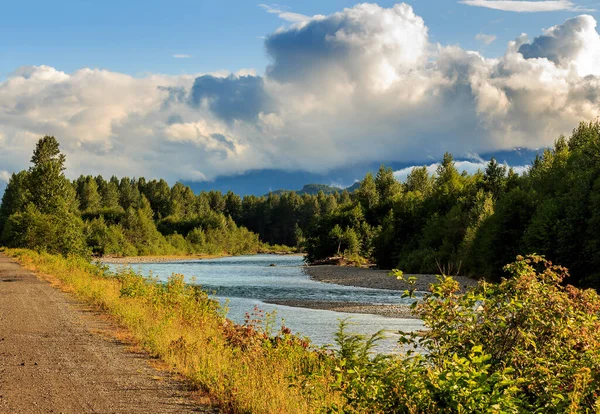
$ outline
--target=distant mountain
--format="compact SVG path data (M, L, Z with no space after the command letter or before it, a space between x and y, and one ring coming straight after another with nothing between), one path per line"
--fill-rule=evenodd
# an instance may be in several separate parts
M349 193L351 193L357 190L360 186L360 181L357 181L351 186L346 189Z
M317 195L321 191L327 195L336 193L340 193L344 190L341 188L327 185L323 184L307 184L300 190L286 190L282 189L271 192L272 194L276 194L280 195L287 192L293 191L298 194L301 195L307 194L312 195Z
M302 171L289 171L270 169L249 171L243 174L231 176L219 176L214 181L200 182L183 181L183 183L190 186L194 192L217 190L224 193L231 191L239 195L262 195L271 193L279 193L292 190L279 190L303 188L296 192L300 194L305 193L311 194L317 188L321 189L326 193L333 191L343 191L343 187L350 186L347 191L351 192L358 188L357 180L362 180L367 172L376 173L382 163L396 171L412 166L429 165L440 160L428 159L405 162L388 162L356 164L349 165L335 169L326 173L313 173ZM498 162L507 164L511 166L522 166L530 164L540 150L521 148L516 148L511 150L497 151L493 153L479 154L480 158L487 162L493 155ZM465 160L473 161L472 157L457 157L456 161ZM329 185L319 184L305 186L308 183L331 183ZM331 185L332 183L341 183L336 185Z

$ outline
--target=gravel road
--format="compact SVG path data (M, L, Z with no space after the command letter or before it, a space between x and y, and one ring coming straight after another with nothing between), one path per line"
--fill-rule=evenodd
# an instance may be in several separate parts
M164 413L215 412L193 400L192 391L186 391L182 382L150 366L148 355L131 351L130 347L107 334L116 328L93 311L34 275L0 253L0 413Z

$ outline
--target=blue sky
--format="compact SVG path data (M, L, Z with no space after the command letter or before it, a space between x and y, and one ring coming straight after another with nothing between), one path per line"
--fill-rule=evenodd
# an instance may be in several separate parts
M560 134L568 134L578 123L600 117L600 37L597 26L599 3L587 0L414 0L405 2L291 1L281 4L240 1L158 0L36 1L3 3L0 7L0 190L13 172L27 168L34 143L45 134L56 135L66 156L69 177L87 174L142 176L202 183L201 188L247 188L252 182L258 185L248 191L258 193L283 186L296 189L306 180L318 180L326 184L348 185L383 162L395 166L400 179L411 165L432 165L448 150L472 170L483 165L482 155L511 154L516 147L534 151L551 145ZM523 157L507 157L515 162L527 162Z
M264 49L263 38L285 23L278 15L269 13L257 3L245 0L142 0L99 0L47 1L33 0L25 2L3 2L0 15L0 75L5 76L23 65L48 65L68 73L84 67L99 68L136 75L152 72L171 74L209 72L221 70L235 71L250 67L262 73L269 61ZM579 13L575 11L560 11L541 13L517 13L464 5L452 0L416 0L407 2L427 23L431 40L445 45L456 44L467 49L478 50L490 57L502 55L508 42L521 33L538 34L542 28L550 27ZM327 15L355 5L355 1L333 0L322 1L308 0L296 1L288 0L283 7L266 3L276 8L310 16L320 14ZM496 36L496 40L487 46L474 38L479 33ZM599 2L581 0L576 4L584 9L594 8ZM397 2L391 1L378 1L382 7L389 7ZM189 58L173 58L174 54L189 55ZM597 16L597 12L586 12Z

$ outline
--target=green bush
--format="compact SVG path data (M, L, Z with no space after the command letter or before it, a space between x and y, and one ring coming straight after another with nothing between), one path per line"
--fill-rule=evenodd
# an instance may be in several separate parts
M438 412L469 413L481 412L548 413L573 413L598 412L600 408L600 329L600 297L595 290L582 290L561 284L568 273L564 267L556 266L539 256L531 255L505 267L512 277L494 285L483 282L465 294L460 294L458 282L449 277L441 277L424 300L415 305L415 312L422 318L427 330L417 333L403 334L400 339L406 350L402 355L372 358L356 357L364 354L364 345L353 336L340 336L339 385L351 406L346 412L376 413L399 412Z
M41 212L36 206L30 203L24 210L11 215L8 219L3 232L2 237L8 247L23 247L38 251L44 251L50 253L57 253L65 255L74 254L88 256L88 251L83 231L84 224L80 217L66 210L60 209L51 214Z

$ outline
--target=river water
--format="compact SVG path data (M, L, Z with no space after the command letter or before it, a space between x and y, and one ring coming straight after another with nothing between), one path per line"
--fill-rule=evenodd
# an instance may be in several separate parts
M345 313L285 306L265 303L274 300L291 300L341 302L357 302L373 304L403 304L410 303L411 299L401 298L401 292L387 290L350 287L324 283L313 280L303 272L303 258L299 256L254 255L230 257L207 260L197 260L160 263L143 263L132 265L133 269L145 275L151 274L163 281L173 273L184 275L186 282L199 285L211 293L229 308L228 317L238 323L243 323L246 312L251 312L255 306L266 312L276 312L276 330L284 322L293 332L309 338L315 345L328 345L334 343L334 334L338 327L340 319L350 318L351 326L349 331L370 335L382 329L388 330L389 339L381 344L380 351L393 351L396 345L394 332L421 329L423 325L420 320L391 318L376 315Z

